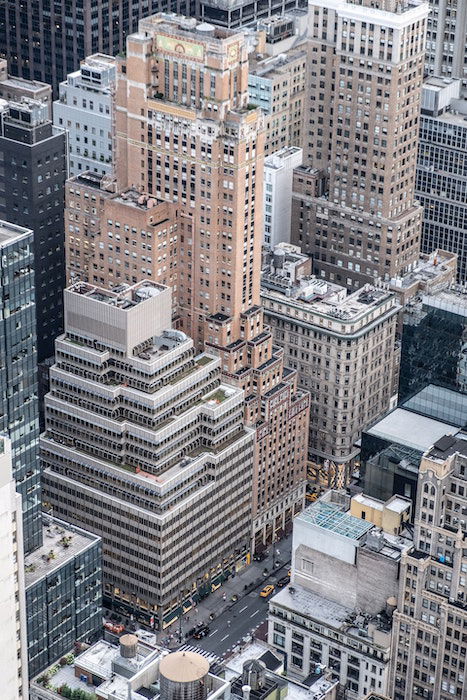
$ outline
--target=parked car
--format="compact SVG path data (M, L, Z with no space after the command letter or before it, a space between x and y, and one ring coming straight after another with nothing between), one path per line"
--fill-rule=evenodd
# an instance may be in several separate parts
M269 597L274 591L275 589L274 585L270 584L267 584L260 592L260 597L265 598Z
M202 625L197 627L192 635L194 639L201 639L205 637L210 633L210 629L208 625Z
M259 562L263 561L266 557L267 556L265 552L262 552L254 554L253 559L255 561Z
M290 579L289 576L285 576L283 577L277 581L277 586L279 587L283 587L287 585L288 585Z

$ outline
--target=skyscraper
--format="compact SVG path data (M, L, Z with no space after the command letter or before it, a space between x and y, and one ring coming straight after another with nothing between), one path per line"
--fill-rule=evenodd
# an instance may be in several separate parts
M465 155L467 147L467 100L460 98L461 81L444 78L432 77L423 82L422 103L420 122L420 137L417 161L416 184L416 194L423 208L422 251L429 254L438 248L454 252L458 255L458 279L463 284L467 279L467 242L465 231L467 224L467 204L465 196L467 189L467 169L465 165Z
M315 272L348 287L357 287L375 277L390 278L410 269L417 259L420 245L421 208L414 198L415 175L421 88L424 65L425 29L428 6L424 4L386 0L347 2L343 0L313 0L310 6L310 39L307 65L309 98L304 139L305 164L317 169L316 177L321 179L324 192L319 197L312 191L299 195L300 205L292 225L292 242L304 248L313 255Z
M430 0L430 12L427 25L426 58L426 69L435 76L461 79L464 91L467 86L467 6L464 0Z
M49 118L49 106L44 102L23 97L19 102L12 101L2 104L0 118L0 154L2 165L0 172L0 216L11 223L32 228L34 233L33 238L35 282L36 292L37 352L39 363L53 355L55 337L63 330L62 291L65 285L64 232L63 220L64 202L64 184L66 176L66 143L65 132L54 128Z
M244 34L182 17L156 15L140 22L138 34L128 37L126 59L120 59L116 109L119 188L132 185L159 198L172 201L178 207L178 277L175 299L179 327L194 339L197 347L219 355L225 381L245 391L245 421L256 429L256 453L253 484L254 502L253 511L255 539L259 545L271 541L290 524L294 513L303 508L309 397L305 392L296 390L296 374L284 369L281 350L273 346L271 332L264 326L259 294L261 246L263 234L263 175L264 127L262 113L248 101L248 45Z
M0 664L2 671L2 693L11 700L22 700L28 696L27 652L25 602L21 496L15 490L15 483L12 472L11 451L11 444L8 438L0 436L0 592Z
M352 464L360 452L356 444L364 427L386 412L396 402L399 354L396 344L397 319L400 308L394 293L368 285L350 294L342 287L309 275L305 265L311 261L295 247L281 243L267 256L263 270L261 297L266 321L271 328L275 342L284 349L284 361L287 366L297 371L299 386L311 392L312 400L310 420L308 452L313 462L328 465L329 484L339 482L338 472L342 474L341 485L347 484L352 471ZM331 478L334 466L339 467Z
M34 79L51 84L57 97L59 83L66 79L67 74L77 70L81 59L97 52L112 55L124 50L126 37L128 33L136 30L139 18L159 10L183 12L190 15L190 4L184 0L134 0L72 0L68 2L61 0L52 3L48 0L27 0L19 3L15 0L6 0L0 4L0 42L1 52L8 60L12 74L30 80Z
M171 290L153 282L145 281L113 292L80 282L65 291L65 334L56 340L56 364L50 369L51 390L46 399L46 431L41 437L44 489L54 513L103 537L104 591L108 601L116 600L161 629L181 614L180 606L190 607L201 593L247 563L251 532L251 503L254 430L243 425L243 390L221 383L220 360L213 355L195 353L193 341L180 331L172 330Z
M196 17L207 22L212 22L217 25L229 28L238 28L259 19L266 19L277 15L281 15L291 10L307 8L307 0L266 0L265 2L242 0L234 3L230 0L199 0L196 6Z
M0 265L2 282L0 286L0 332L1 354L0 382L2 397L0 409L0 432L10 436L12 444L13 475L22 498L24 547L26 553L42 544L40 482L40 472L38 454L39 425L37 387L37 361L34 282L33 234L31 230L2 221L0 225Z
M101 54L95 54L83 60L78 70L69 74L66 80L59 84L59 98L53 104L54 125L67 130L68 138L68 173L73 176L88 170L102 174L113 174L114 130L114 117L113 113L116 73L115 58Z
M452 697L465 698L467 693L467 678L465 674L467 615L466 595L467 571L467 552L465 546L465 523L467 476L467 445L464 435L454 437L449 435L441 438L424 455L419 470L417 504L415 519L414 550L402 558L398 607L394 615L394 627L389 694L395 700L411 700L415 697L423 697L429 700L447 700Z

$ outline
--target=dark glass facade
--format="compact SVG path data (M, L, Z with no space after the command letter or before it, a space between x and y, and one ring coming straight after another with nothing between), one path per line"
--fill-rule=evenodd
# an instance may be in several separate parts
M26 553L42 544L41 511L40 469L38 454L39 422L38 413L36 331L34 275L33 236L32 231L0 221L0 271L1 275L0 294L0 377L1 402L0 407L0 433L8 434L12 442L13 471L18 491L22 495L24 543Z
M44 118L44 110L47 117L47 109L33 102L21 103L20 110L15 103L10 103L9 110L3 114L0 123L0 218L19 225L34 228L34 257L36 300L37 344L37 358L39 362L54 355L54 340L63 330L63 312L62 293L65 285L64 222L64 186L67 173L66 162L66 139L64 131L55 130L51 122Z
M399 402L404 401L430 384L435 384L458 391L465 392L467 387L466 357L467 349L467 296L461 293L445 292L440 294L424 298L421 304L405 313L402 336L399 388Z
M28 653L29 677L34 676L72 650L75 642L93 642L102 635L101 539L57 519L47 521L44 526L44 547L26 557L26 604L28 635Z

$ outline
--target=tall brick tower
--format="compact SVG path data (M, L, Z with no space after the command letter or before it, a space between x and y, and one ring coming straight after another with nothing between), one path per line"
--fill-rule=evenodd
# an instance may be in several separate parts
M248 103L248 48L243 34L186 18L160 14L140 21L138 33L128 37L126 58L120 59L117 86L117 170L118 188L135 187L158 198L171 200L178 206L178 286L173 290L179 327L194 339L197 345L221 356L224 380L245 390L245 421L256 428L256 453L254 483L254 531L257 548L275 540L303 505L307 449L308 394L296 390L295 374L283 368L282 350L273 347L271 334L264 324L259 299L261 259L264 137L262 112Z

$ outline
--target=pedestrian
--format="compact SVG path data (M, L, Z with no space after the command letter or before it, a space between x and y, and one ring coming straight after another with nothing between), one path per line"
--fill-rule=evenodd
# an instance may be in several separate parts
M230 620L227 620L227 627L230 628L231 622Z

